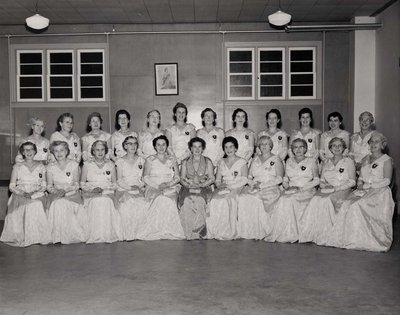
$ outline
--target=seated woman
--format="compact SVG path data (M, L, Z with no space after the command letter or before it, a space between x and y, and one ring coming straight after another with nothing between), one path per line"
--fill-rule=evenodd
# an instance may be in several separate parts
M101 129L103 121L102 116L97 112L93 112L88 116L87 123L87 127L86 129L88 133L83 136L81 140L82 140L82 158L84 162L89 160L93 160L93 156L91 152L92 150L92 145L95 141L100 140L106 142L107 148L110 148L111 140L111 136L109 133L105 132ZM110 155L107 152L106 159L109 159Z
M224 130L216 126L216 122L217 116L216 112L210 108L205 108L201 113L202 123L203 127L197 131L197 137L202 138L206 143L203 155L211 159L214 166L218 165L218 161L225 155L222 148L222 142L225 135Z
M77 243L86 241L84 230L80 223L79 216L83 214L83 209L81 196L79 192L79 166L76 161L67 159L67 157L70 153L68 143L64 141L53 141L50 147L50 151L56 159L56 163L50 164L47 169L47 191L49 192L48 201L49 205L48 214L48 218L51 228L52 242L66 244Z
M130 126L131 116L129 112L123 109L117 111L115 117L115 127L116 131L111 135L111 153L110 155L112 160L115 161L120 158L126 154L126 150L124 149L122 144L126 137L131 136L137 138L138 137L136 132L130 130Z
M251 164L249 172L249 187L243 191L239 198L238 213L238 237L249 239L263 239L269 231L268 215L272 210L274 205L280 197L280 191L279 186L282 182L284 170L282 160L277 156L272 154L273 142L271 138L267 136L261 136L258 140L258 148L262 154L254 158Z
M393 231L392 220L394 209L394 204L391 191L389 187L391 181L393 168L391 158L382 152L386 148L387 141L383 134L374 132L369 141L371 154L367 155L362 161L361 173L357 183L357 188L342 205L339 211L337 220L334 223L332 236L327 245L344 248L382 252L390 249L393 237Z
M333 154L330 149L330 142L334 137L343 139L345 146L344 150L343 155L348 155L349 139L350 135L347 131L342 129L342 124L343 118L341 114L337 112L333 112L328 115L327 121L328 120L329 127L330 129L322 134L320 138L320 159L323 161L333 157Z
M140 227L144 226L146 212L150 204L144 199L144 185L142 178L145 160L137 155L138 142L136 137L129 136L122 142L122 147L127 153L116 161L117 178L119 201L120 205L119 209L122 221L122 232L123 240L133 240L137 238L137 233Z
M227 131L226 136L234 137L238 143L238 147L236 155L244 159L249 163L254 153L255 141L255 134L252 130L247 128L248 124L248 116L246 112L240 108L236 108L232 115L233 126L234 128Z
M298 114L300 125L300 129L294 130L290 136L289 145L291 146L292 142L296 139L301 139L305 140L307 145L306 152L306 157L311 157L318 160L319 154L319 149L320 131L312 128L313 121L312 112L309 108L302 108ZM294 157L292 150L288 152L290 157Z
M238 141L233 137L225 137L222 144L226 157L222 158L218 164L215 184L217 188L214 192L211 200L207 208L207 216L206 220L207 230L207 239L231 240L237 238L237 224L238 202L238 197L242 189L247 183L248 168L246 160L236 155L239 147Z
M315 193L314 187L319 184L318 169L315 158L312 157L308 158L305 155L307 151L307 142L303 139L297 138L292 141L291 148L294 157L289 158L286 163L284 182L283 180L284 193L275 205L270 217L270 222L271 230L269 235L264 239L267 241L290 242L296 242L299 238L298 231L299 221L303 214L304 210Z
M179 193L178 202L178 207L180 210L180 215L181 221L185 234L187 240L204 238L206 234L206 206L211 196L211 189L210 185L215 181L213 164L210 159L202 155L206 145L205 141L200 138L196 137L189 140L189 147L191 151L191 156L182 162L181 175L181 183L183 186Z
M68 113L62 113L57 120L57 127L55 132L51 135L50 140L50 144L56 141L64 141L68 144L69 150L69 155L66 157L69 159L74 160L79 164L81 160L81 145L80 140L77 134L72 131L74 123L74 118L72 114Z
M271 109L266 115L267 129L262 131L258 134L258 138L263 136L267 136L271 138L273 145L271 153L279 157L284 162L286 158L288 153L288 136L286 132L280 129L281 123L281 114L279 110L275 109Z
M47 244L51 242L51 231L44 208L44 192L46 189L46 182L45 177L46 173L44 165L40 162L33 159L37 153L37 149L35 144L29 141L21 144L19 152L23 159L23 161L14 165L11 176L9 188L12 194L8 202L8 209L2 234L0 240L1 241L13 246L23 247L38 243L43 244Z
M190 152L188 148L188 143L191 138L195 137L196 131L194 125L187 123L187 117L188 111L186 105L181 103L177 103L173 109L173 119L176 122L167 128L166 127L165 133L171 145L169 148L170 153L174 155L179 166L183 160L190 156Z
M114 193L116 186L116 175L114 162L106 159L108 151L108 147L106 142L101 140L97 140L92 144L91 153L93 160L85 162L82 169L81 182L81 188L83 192L85 210L86 214L85 227L87 238L87 243L100 243L102 242L111 243L122 239L120 215L115 206L116 203Z
M169 142L166 136L162 135L153 140L153 144L154 148L157 153L147 158L145 163L143 180L147 186L145 193L146 199L152 204L147 211L145 224L139 230L136 238L146 240L171 239L184 239L184 232L180 220L177 207L177 196L178 184L180 180L178 166L175 159L167 153Z
M359 172L361 168L361 162L364 157L370 154L370 150L369 141L372 135L375 131L372 128L374 120L373 116L370 112L366 111L366 112L361 113L359 117L359 121L360 131L352 135L350 139L350 143L349 156L355 161L356 165L357 172Z
M347 147L344 139L337 137L333 137L329 143L329 149L333 157L325 159L322 166L322 170L320 184L321 189L311 200L300 219L299 230L299 242L313 242L319 245L325 245L328 240L338 212L341 205L351 192L351 188L355 185L355 166L353 160L348 157L342 156Z
M161 116L160 112L155 109L148 112L147 117L147 128L139 132L139 136L138 141L139 139L138 155L145 159L150 156L156 154L156 152L153 146L153 140L157 137L164 134L162 130L160 130L160 126Z
M30 142L36 145L36 153L34 157L34 161L39 161L45 164L47 164L50 158L49 151L49 144L50 146L49 140L43 137L44 132L45 128L45 124L43 120L38 118L34 117L30 119L29 124L31 128L29 136L23 139L20 143ZM16 164L24 161L24 158L19 151L15 159Z

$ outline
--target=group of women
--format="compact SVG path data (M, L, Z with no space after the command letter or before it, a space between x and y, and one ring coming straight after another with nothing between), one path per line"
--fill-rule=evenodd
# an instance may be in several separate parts
M312 111L304 107L299 113L300 128L288 136L281 128L281 113L274 108L266 114L267 128L256 136L248 127L248 115L243 109L236 109L232 114L233 128L226 132L216 126L216 113L208 107L201 112L203 128L196 130L187 120L188 109L183 103L177 103L173 109L174 123L164 131L160 129L161 112L152 109L147 116L147 128L138 134L130 129L130 114L124 109L116 113L116 131L111 135L101 129L103 119L98 112L88 116L87 134L80 139L73 131L73 116L66 112L57 120L57 131L52 134L49 141L43 137L44 123L38 119L32 120L32 134L22 141L10 181L11 195L1 241L16 246L28 246L32 244L113 242L122 240L199 239L233 240L238 238L264 240L270 242L313 242L320 245L375 251L388 251L392 241L392 220L394 205L389 185L392 177L392 160L384 151L388 140L380 133L372 130L373 116L367 111L359 116L360 131L352 136L341 128L343 119L339 112L328 114L329 131L322 133L312 127Z

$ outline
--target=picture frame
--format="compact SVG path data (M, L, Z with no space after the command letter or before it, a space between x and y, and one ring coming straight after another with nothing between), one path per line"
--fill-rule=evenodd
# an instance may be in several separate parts
M155 92L156 96L165 95L179 95L178 67L178 63L154 63L155 81Z

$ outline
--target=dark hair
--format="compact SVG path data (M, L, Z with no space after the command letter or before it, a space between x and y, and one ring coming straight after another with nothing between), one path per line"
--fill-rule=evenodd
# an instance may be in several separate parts
M186 113L186 118L185 116L184 122L188 121L187 120L188 110L186 105L182 103L178 102L178 104L177 102L173 109L173 119L176 123L177 120L175 114L176 116L176 112L178 108L184 108Z
M60 123L62 123L63 122L65 118L71 118L73 121L74 117L71 113L64 113L62 114L58 117L57 122L56 131L61 131L62 127L61 129Z
M138 140L137 137L131 136L127 136L122 143L122 148L123 146L124 151L127 151L125 147L127 142L131 139L135 139L137 142L138 144Z
M280 128L282 124L281 119L281 114L279 110L277 109L273 109L269 110L266 114L266 120L268 120L269 115L272 113L276 114L279 121L278 120L277 127ZM268 126L268 121L267 124Z
M68 143L64 141L55 141L53 142L52 142L49 149L52 154L54 154L54 148L57 146L62 145L66 148L67 152L67 157L70 153L70 151Z
M107 154L109 150L108 146L106 141L101 140L97 140L92 144L91 149L91 154L94 155L94 149L97 144L100 143L104 146L105 150L105 154Z
M329 124L330 118L334 118L336 117L338 118L340 123L342 123L339 126L340 129L343 129L342 120L343 122L343 116L338 112L334 112L330 113L327 117L327 120Z
M191 149L194 143L199 142L201 143L203 151L206 147L206 143L202 138L198 137L195 137L191 139L190 140L188 143L189 150Z
M157 128L160 128L161 117L161 113L156 109L154 109L150 111L147 113L147 119L149 119L151 113L154 112L158 113L160 122L159 123L157 126ZM147 127L149 127L149 123L147 121Z
M313 115L311 109L307 108L302 108L298 113L299 120L300 120L302 115L305 114L309 114L310 116L311 121L310 123L310 127L314 126L313 125Z
M32 146L35 152L36 155L37 151L37 147L36 144L30 141L25 141L27 142L22 143L19 148L19 152L23 157L24 158L25 158L25 154L24 156L23 152L25 146L30 146L28 145Z
M301 142L303 145L306 151L304 152L306 153L308 149L307 143L304 139L298 138L297 138L293 140L291 144L291 148L290 148L292 151L293 153L293 144L296 142Z
M95 112L91 113L88 117L87 122L87 126L86 128L87 132L90 132L92 129L90 125L91 119L95 117L99 118L100 122L101 125L104 122L103 121L101 114L97 112ZM100 125L100 130L101 128L101 127Z
M236 127L236 123L235 120L236 116L239 112L243 112L245 115L245 121L243 126L245 127L243 128L247 128L248 124L248 117L247 112L240 108L236 108L238 109L235 109L232 115L233 126L234 128Z
M130 127L130 123L131 117L129 112L123 109L116 111L115 120L115 129L120 131L121 127L118 122L119 116L125 114L128 120L128 128Z
M231 136L227 136L229 137L225 137L222 142L222 148L224 151L225 145L226 144L230 142L233 143L233 144L237 150L239 147L239 146L238 142L236 138Z
M216 125L217 113L213 110L210 108L205 108L201 113L202 125L205 126L205 124L203 120L204 117L206 112L212 112L214 117L213 126L215 126Z
M153 148L155 149L157 141L160 140L164 140L166 143L168 149L169 145L169 142L168 138L164 135L161 135L157 137L152 140Z

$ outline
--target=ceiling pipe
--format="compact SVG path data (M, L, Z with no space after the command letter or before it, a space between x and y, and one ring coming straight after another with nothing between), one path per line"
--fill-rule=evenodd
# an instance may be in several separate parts
M364 30L373 30L382 27L382 23L361 23L359 24L338 24L316 25L289 25L285 26L285 31L290 33L291 32L309 32L332 31L341 31Z

